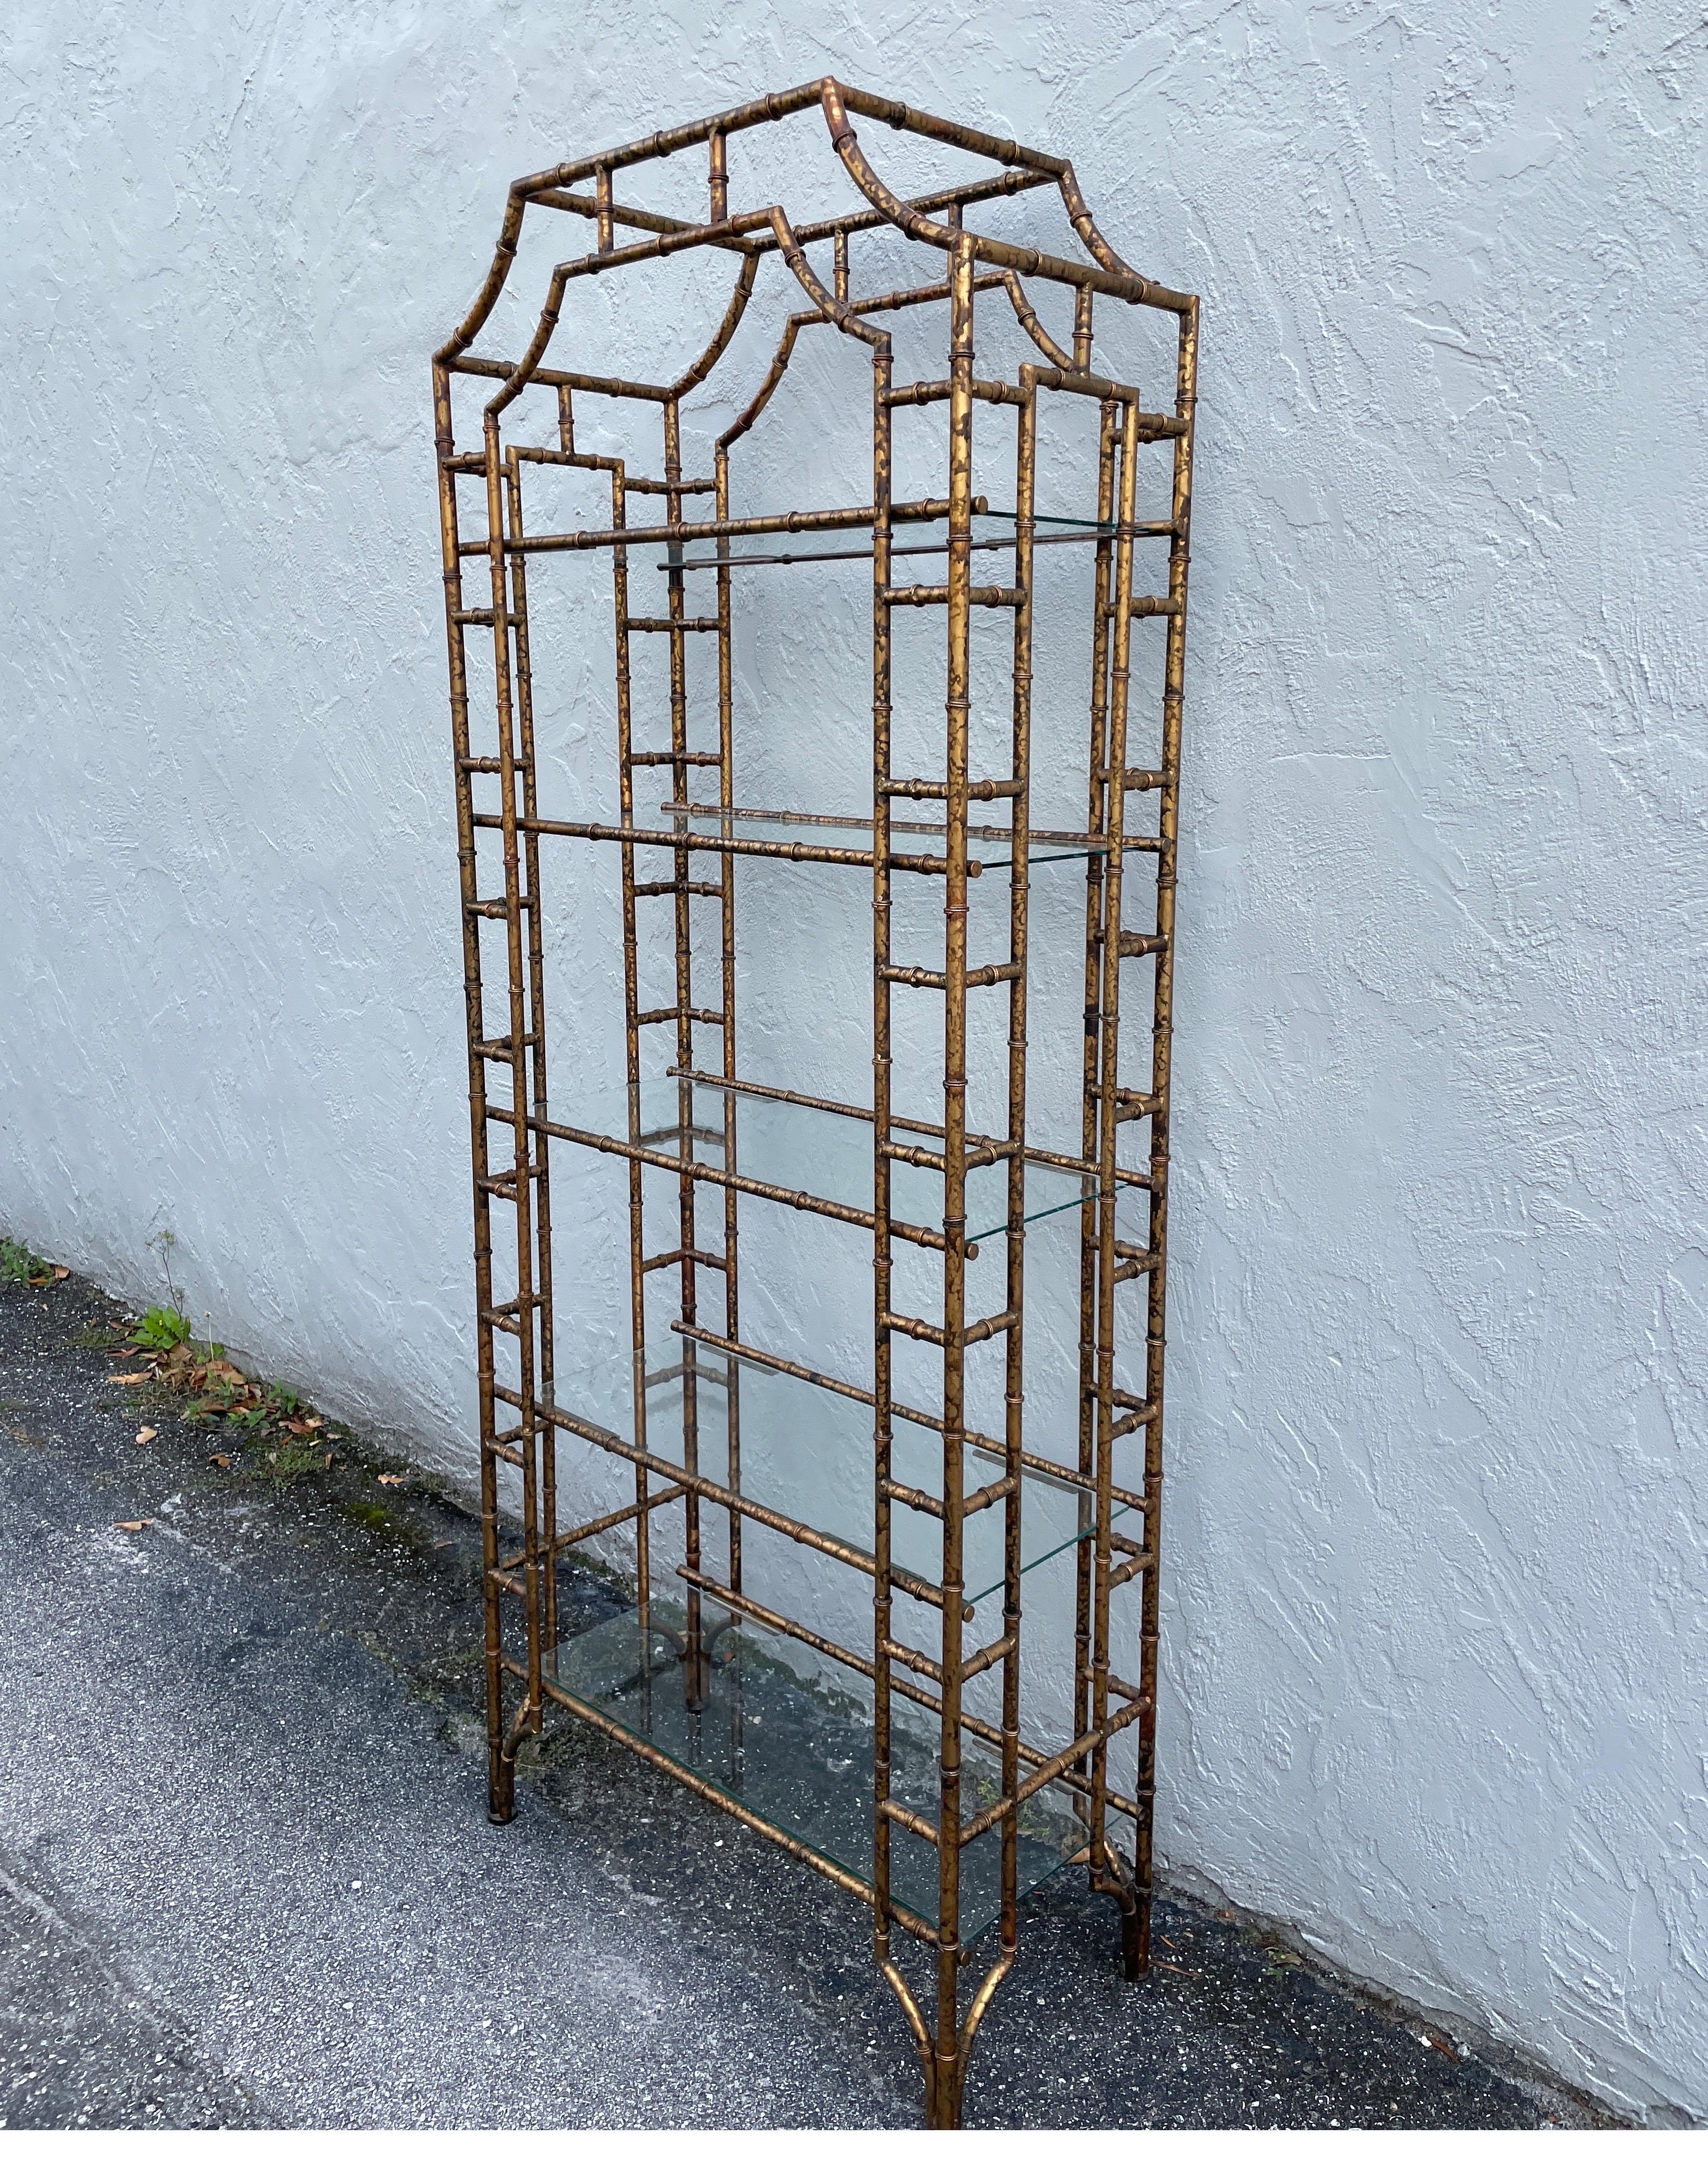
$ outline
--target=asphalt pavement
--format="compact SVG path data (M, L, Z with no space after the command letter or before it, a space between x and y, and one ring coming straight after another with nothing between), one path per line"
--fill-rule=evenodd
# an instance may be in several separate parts
M281 1481L243 1440L147 1409L97 1343L117 1307L75 1277L45 1290L0 1285L0 2112L5 2127L914 2127L919 2071L898 2007L873 1969L866 1912L787 1857L594 1733L567 1723L526 1754L512 1826L487 1823L479 1698L478 1527L433 1478L355 1441L339 1443L333 1467ZM1581 2128L1607 2118L1493 2046L1457 2040L1295 1959L1279 1935L1172 1898L1161 1904L1158 1970L1142 1985L1120 1980L1116 1914L1070 1871L1027 1898L1019 1960L982 2028L966 2096L967 2127ZM592 1575L569 1587L569 1624L590 1625L622 1601Z

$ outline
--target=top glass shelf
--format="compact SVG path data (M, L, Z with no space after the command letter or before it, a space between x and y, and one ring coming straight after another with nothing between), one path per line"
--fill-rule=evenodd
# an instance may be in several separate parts
M736 540L723 557L702 544L686 556L658 561L659 571L736 569L823 562L871 561L873 547L825 543L769 550L758 538L749 536ZM1118 524L1091 516L1063 516L1033 512L1033 548L1101 543L1116 538ZM896 522L890 547L892 561L947 555L946 513ZM974 555L1013 549L1017 546L1017 512L976 506L969 544ZM1133 525L1135 536L1171 536L1171 524L1148 521ZM934 531L945 533L936 538L923 534Z
M874 842L872 815L825 814L669 802L662 805L661 816L672 828L702 838L714 836L740 842L797 842L821 848L847 848L868 855ZM1107 849L1103 837L1045 830L1029 832L1028 868L1059 862L1083 864ZM986 872L1012 870L1014 838L1010 829L971 825L967 828L968 863ZM945 827L915 820L892 819L890 830L891 856L942 857L946 852Z

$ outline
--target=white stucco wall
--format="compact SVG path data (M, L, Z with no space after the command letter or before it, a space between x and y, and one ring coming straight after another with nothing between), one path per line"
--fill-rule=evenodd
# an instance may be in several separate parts
M1516 2039L1577 2081L1656 2117L1708 2114L1708 1232L1703 1119L1705 63L1699 8L1613 4L862 6L825 32L813 8L499 5L35 5L0 30L0 149L7 213L0 920L0 1223L133 1295L152 1288L146 1238L169 1223L196 1311L344 1410L466 1462L472 1428L465 1079L426 358L474 292L513 174L824 70L1066 152L1116 246L1206 302L1181 925L1162 1846L1175 1869L1299 1926L1353 1972Z

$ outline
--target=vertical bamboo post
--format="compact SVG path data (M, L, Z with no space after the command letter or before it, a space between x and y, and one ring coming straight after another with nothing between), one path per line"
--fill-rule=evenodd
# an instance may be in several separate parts
M718 699L720 808L726 813L734 806L733 646L731 587L727 535L717 539ZM726 853L720 859L722 1075L726 1084L736 1079L735 856ZM738 1238L738 1191L725 1188L724 1213L725 1333L732 1341L739 1339ZM740 1369L732 1356L726 1362L727 1485L733 1493L741 1491ZM728 1584L737 1595L742 1589L741 1517L733 1507L728 1516ZM728 1090L722 1097L725 1168L732 1174L737 1171L737 1100ZM730 521L729 453L720 445L715 453L715 514L720 523ZM721 137L714 141L721 152Z
M1160 824L1163 845L1158 864L1156 960L1154 1013L1150 1177L1149 1273L1148 1301L1143 1542L1149 1556L1141 1610L1140 1696L1146 1705L1139 1721L1134 1884L1143 1962L1148 1967L1152 1904L1159 1650L1167 1213L1179 796L1198 345L1198 308L1195 302L1180 320L1176 408L1186 428L1174 444Z
M529 646L526 555L521 549L524 524L519 460L512 450L505 463L519 752L524 886L523 907L528 969L528 1068L512 1085L516 1102L528 1102L535 1213L533 1237L536 1270L520 1278L516 1309L537 1314L537 1376L541 1387L552 1388L555 1373L548 1139L536 1125L547 1113L547 1060L545 1036L542 881L539 835L531 829L537 811L532 671ZM540 1502L540 1574L543 1619L543 1650L554 1651L557 1637L555 1431L548 1416L539 1422Z
M1108 727L1110 649L1114 561L1113 527L1118 446L1116 406L1107 400L1100 405L1097 511L1099 536L1094 554L1088 829L1094 840L1105 837L1109 828ZM1081 1156L1093 1173L1096 1170L1100 1124L1102 994L1106 919L1107 855L1093 852L1087 861L1087 886ZM1088 1496L1094 1488L1097 1440L1096 1280L1101 1208L1097 1190L1087 1188L1081 1203L1078 1411L1078 1466ZM1094 1541L1087 1523L1092 1510L1088 1497L1082 1502L1080 1527L1088 1531L1077 1545L1073 1733L1077 1742L1089 1731L1091 1700L1091 1641ZM1088 1780L1089 1761L1074 1769Z
M457 827L471 1154L477 1388L482 1547L483 1658L488 1761L488 1808L494 1823L508 1822L514 1807L511 1776L504 1764L500 1592L496 1581L499 1558L496 1416L488 1133L477 862L473 803L473 770L463 595L450 373L443 361L434 361L433 377Z
M638 957L635 845L626 837L620 844L621 913L624 958L625 1026L628 1136L631 1145L639 1146L643 1126L640 1063ZM628 548L620 541L613 550L620 825L627 831L635 822ZM637 1157L629 1161L629 1216L633 1444L645 1449L648 1427L646 1378L647 1321L644 1279L644 1168ZM639 1620L644 1632L651 1622L649 1474L639 1462L635 1466L636 1582ZM627 527L625 470L620 461L611 472L612 528L619 533Z
M1099 1074L1096 1417L1097 1446L1091 1676L1091 1729L1100 1736L1092 1753L1089 1848L1094 1878L1104 1865L1108 1753L1110 1539L1115 1423L1116 1084L1118 1079L1125 781L1132 621L1131 599L1138 412L1135 401L1122 404L1118 512L1116 541L1107 763L1107 839Z
M531 1287L533 1259L531 1135L526 1097L526 994L516 784L518 765L512 684L511 636L500 437L498 417L488 408L484 425L489 570L491 577L504 892L504 900L509 994L508 1025L514 1154L511 1193L515 1208L515 1262L519 1297ZM539 1511L537 1501L534 1323L532 1308L518 1308L517 1320L519 1425L515 1427L523 1494L524 1583L527 1630L527 1694L521 1716L502 1748L505 1797L513 1795L514 1747L521 1731L537 1730L542 1711Z
M890 798L891 734L891 470L892 465L891 356L887 342L873 351L873 1302L874 1576L873 1580L873 1878L874 1944L878 1961L887 1965L890 1948L890 1825L886 1808L890 1792L891 1503L893 1338L890 1327L893 1266L890 1229L891 986L888 976L891 951Z
M950 246L950 306L946 680L944 1189L943 1538L941 1636L942 1703L938 1822L939 1866L934 2127L958 2124L960 2036L957 2007L960 1912L965 1361L968 741L969 726L974 262L970 238L957 232Z
M714 129L710 135L708 146L708 191L710 219L714 224L720 224L728 218L728 173L726 138L724 130Z
M614 227L611 172L609 167L602 164L597 168L595 179L597 210L597 248L601 254L610 254L614 247Z
M678 1190L680 1322L691 1327L698 1323L695 1183L686 1168L697 1156L695 1115L691 870L688 851L673 849L675 905L676 1065L680 1156L685 1163ZM674 801L680 806L690 800L686 652L686 583L681 543L673 538L667 547L670 742ZM666 522L673 527L683 522L679 401L672 395L663 407ZM682 1349L683 1464L691 1476L698 1473L698 1345L685 1340ZM686 1593L686 1675L691 1709L699 1709L705 1698L705 1666L702 1643L702 1594L691 1579ZM684 1499L685 1564L692 1576L701 1571L701 1496L691 1485Z
M1035 381L1022 369L1022 399L1017 422L1014 588L1019 595L1014 632L1011 776L1017 786L1012 805L1009 958L1017 968L1010 987L1007 1140L1012 1147L1008 1161L1006 1258L1005 1419L1007 1494L1004 1505L1004 1636L1007 1647L1002 1663L1001 1798L1008 1808L1001 1837L1001 1945L1006 1956L1018 1946L1018 1770L1022 1493L1026 1137L1031 706L1037 390Z

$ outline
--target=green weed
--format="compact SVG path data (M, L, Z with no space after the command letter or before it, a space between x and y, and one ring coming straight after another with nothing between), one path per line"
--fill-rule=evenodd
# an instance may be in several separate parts
M186 1317L176 1308L168 1306L157 1306L146 1311L128 1336L131 1344L148 1351L163 1356L181 1344L190 1344L193 1329Z
M0 1281L38 1287L47 1286L67 1276L65 1268L54 1266L23 1245L8 1237L0 1236Z

